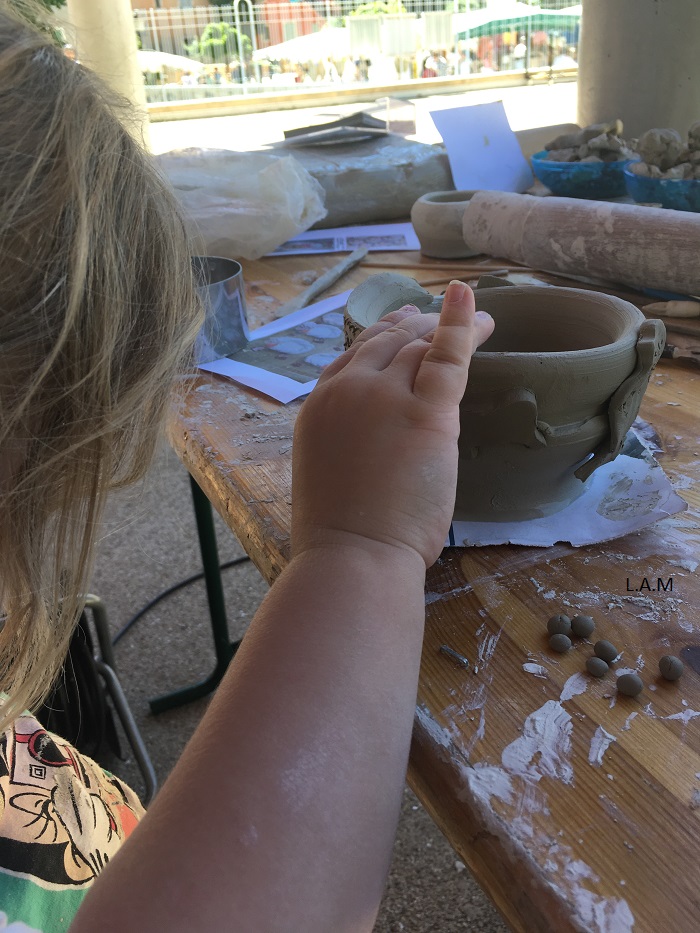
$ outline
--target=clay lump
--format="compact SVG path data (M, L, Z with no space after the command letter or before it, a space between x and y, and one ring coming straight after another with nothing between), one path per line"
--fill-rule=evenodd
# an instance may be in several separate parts
M575 133L561 135L545 145L547 152L546 159L550 161L569 162L611 162L634 159L634 153L630 146L622 137L623 125L621 120L617 119L612 122L593 124L582 129Z
M673 129L649 129L637 140L636 151L642 160L630 166L634 173L645 177L675 179L677 180L700 179L700 120L690 127L685 143L677 131Z

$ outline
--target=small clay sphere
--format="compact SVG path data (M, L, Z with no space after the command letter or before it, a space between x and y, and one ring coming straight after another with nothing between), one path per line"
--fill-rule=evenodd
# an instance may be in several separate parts
M586 668L591 675L597 677L603 677L609 670L609 665L602 659L596 656L591 656L586 663Z
M588 638L594 630L595 626L594 620L590 616L584 615L576 615L571 620L571 630L577 637L584 638Z
M616 647L606 640L598 640L594 646L594 651L595 655L610 664L618 657L619 653Z
M618 676L616 683L617 691L622 694L632 697L636 696L643 690L643 683L641 679L637 674L632 673L628 673Z
M659 669L662 677L669 681L674 681L679 679L683 672L684 666L682 661L677 656L663 656L659 662Z
M555 633L550 637L549 642L550 648L558 653L563 653L571 649L572 643L569 637L562 633Z
M559 614L554 616L552 616L548 621L547 626L548 634L553 635L560 634L569 636L571 632L571 620L566 614Z

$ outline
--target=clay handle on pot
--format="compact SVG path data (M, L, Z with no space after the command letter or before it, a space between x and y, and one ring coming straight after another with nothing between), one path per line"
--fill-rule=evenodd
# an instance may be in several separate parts
M506 443L522 444L527 447L540 447L546 445L546 440L538 428L537 403L534 393L526 388L518 388L487 398L464 398L460 406L460 417L463 428L462 439L465 447L472 449L486 445L491 447Z
M664 349L666 332L663 322L657 319L648 319L641 324L636 346L637 352L637 362L634 371L620 386L611 397L608 409L610 432L608 440L597 449L593 457L576 470L575 475L583 482L600 466L615 459L621 451L627 434L638 413L650 376Z

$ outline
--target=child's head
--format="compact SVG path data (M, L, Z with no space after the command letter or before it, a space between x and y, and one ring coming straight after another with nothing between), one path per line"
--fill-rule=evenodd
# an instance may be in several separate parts
M192 278L190 248L176 203L150 161L123 125L129 118L129 105L113 96L92 73L67 58L48 36L19 20L6 0L0 0L0 615L6 615L0 638L0 690L12 692L8 715L37 701L63 659L86 581L101 507L108 490L141 478L149 464L177 374L185 369L202 314Z

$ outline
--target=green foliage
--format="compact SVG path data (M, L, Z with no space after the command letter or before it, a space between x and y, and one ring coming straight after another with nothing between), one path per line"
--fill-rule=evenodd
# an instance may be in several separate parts
M487 0L459 0L457 12L466 12L467 9L474 10L484 9L487 4ZM445 10L450 12L454 11L454 2L447 2L445 6ZM521 0L521 2L527 2L527 0Z
M406 8L402 4L401 0L370 0L370 2L362 3L348 15L353 16L379 16L389 14L402 14L407 12Z
M195 40L187 45L187 50L190 55L202 61L215 62L229 62L242 54L244 61L250 61L252 57L252 42L248 36L240 34L240 44L238 30L226 22L220 22L207 25L198 40Z
M52 25L50 16L45 20L42 12L42 8L48 11L65 5L66 0L10 0L10 4L24 18L47 35L58 47L63 47L65 43L63 32Z

